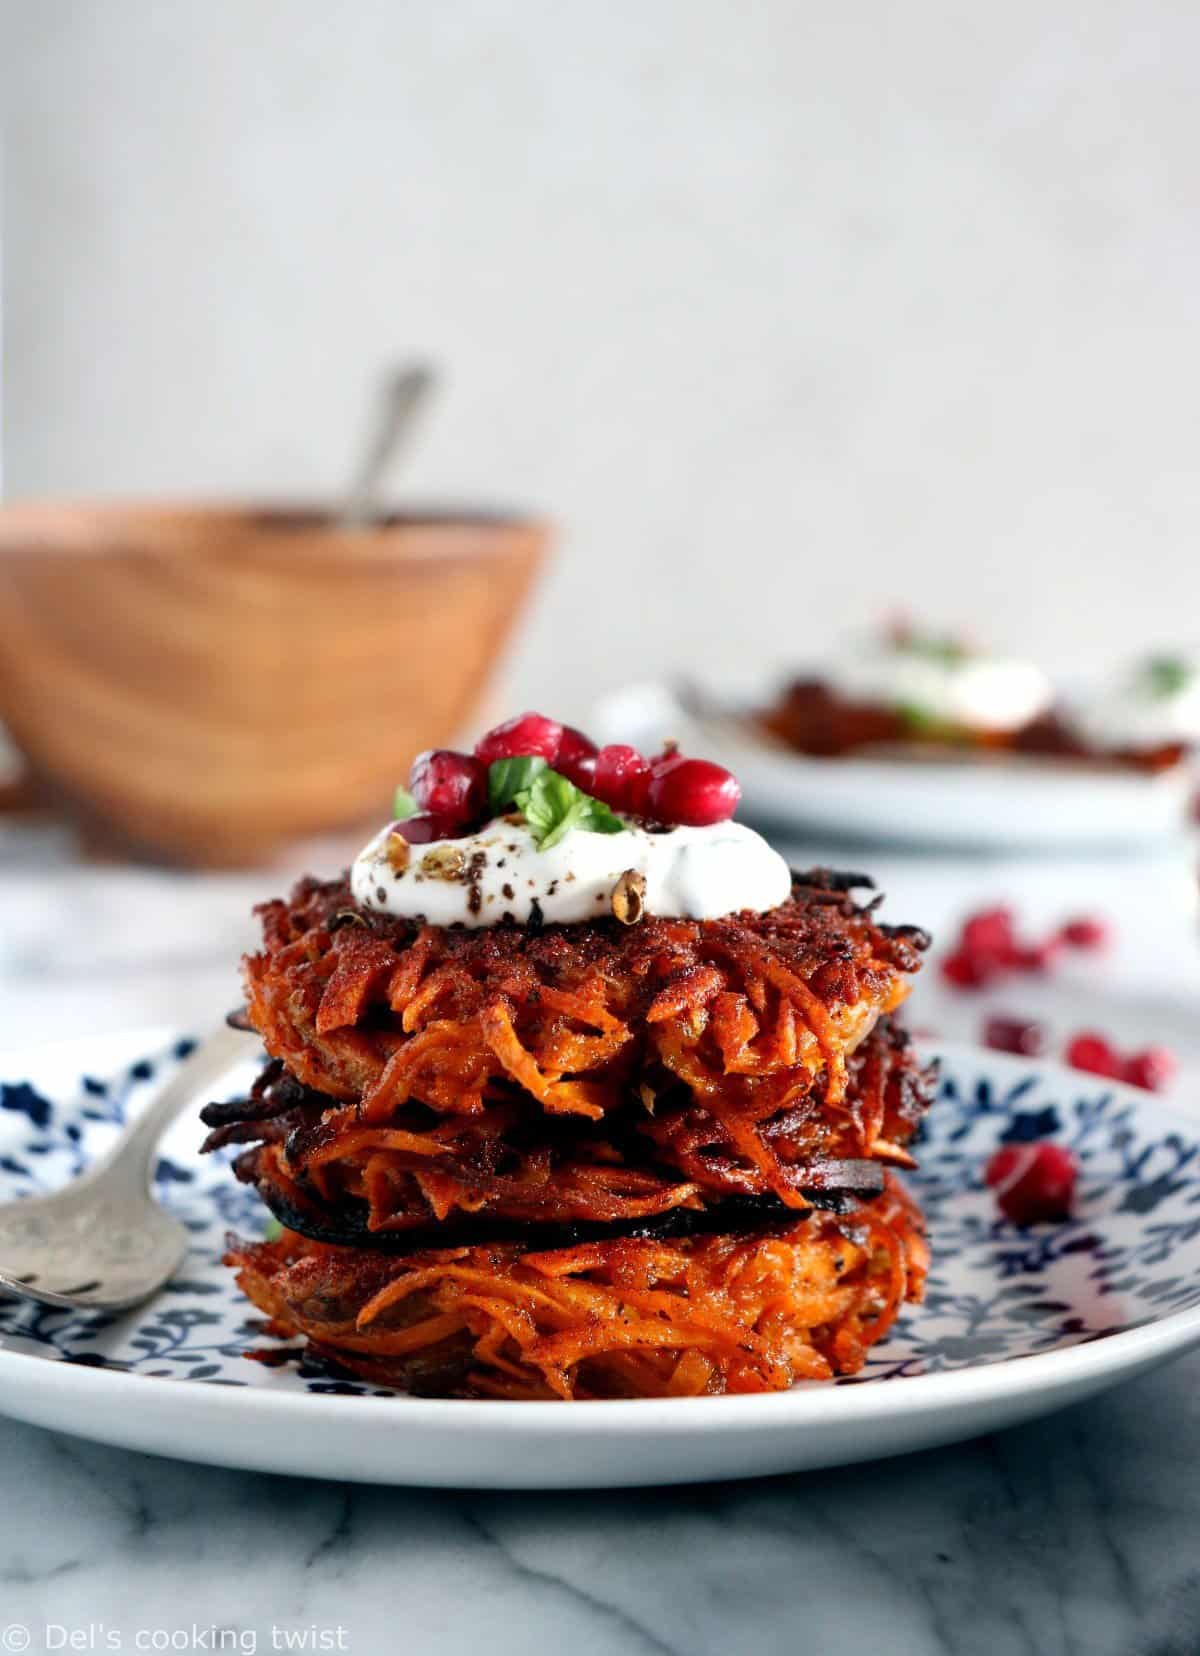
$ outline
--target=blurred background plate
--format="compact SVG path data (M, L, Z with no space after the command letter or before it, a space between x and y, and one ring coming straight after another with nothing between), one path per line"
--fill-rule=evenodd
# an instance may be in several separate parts
M1024 758L971 759L817 758L791 753L733 710L768 701L767 688L748 696L744 684L731 682L706 687L706 700L714 711L693 712L687 699L665 682L643 682L608 696L594 710L592 725L597 741L629 743L650 752L667 738L722 762L735 772L743 789L743 813L764 824L830 836L845 844L919 845L988 850L1118 849L1159 845L1181 835L1193 780L1185 763L1157 775Z

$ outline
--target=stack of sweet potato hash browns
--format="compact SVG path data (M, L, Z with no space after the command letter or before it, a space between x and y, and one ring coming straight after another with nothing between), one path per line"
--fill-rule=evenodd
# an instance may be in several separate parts
M276 1335L305 1338L312 1354L381 1385L434 1395L529 1399L662 1396L764 1391L858 1370L905 1300L920 1298L927 1259L919 1211L896 1180L933 1085L892 1017L929 940L917 928L884 926L850 894L868 879L816 870L795 878L790 899L775 910L701 921L650 918L535 927L438 928L357 907L345 881L302 880L289 898L262 906L263 948L244 963L248 1015L270 1058L248 1098L207 1106L208 1148L240 1144L236 1175L254 1187L285 1229L274 1241L231 1241L227 1262Z

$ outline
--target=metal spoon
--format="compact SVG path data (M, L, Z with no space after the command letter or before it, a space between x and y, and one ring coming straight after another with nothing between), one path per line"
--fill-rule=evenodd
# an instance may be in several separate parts
M415 363L390 373L382 389L371 430L371 439L365 451L358 471L337 514L338 527L353 529L369 527L379 516L378 488L383 476L393 460L402 437L411 432L416 416L435 385L436 377L431 366Z
M152 1170L157 1145L167 1125L223 1076L232 1062L254 1051L246 1033L225 1028L212 1035L193 1053L157 1099L127 1129L107 1156L68 1186L50 1196L29 1198L0 1205L0 1291L59 1307L95 1311L119 1311L151 1297L174 1272L190 1244L187 1230L152 1199Z

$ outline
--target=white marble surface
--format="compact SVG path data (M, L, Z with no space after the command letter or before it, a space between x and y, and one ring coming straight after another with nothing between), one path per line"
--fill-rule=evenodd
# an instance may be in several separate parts
M264 1650L291 1648L526 1655L551 1648L594 1653L870 1652L872 1656L1190 1656L1200 1645L1200 1493L1189 1465L1200 1422L1200 1357L1192 1357L1098 1401L992 1438L896 1461L795 1478L670 1491L508 1497L343 1487L221 1471L151 1459L0 1421L5 1500L0 1523L0 1649L68 1649ZM61 834L8 830L0 840L0 1047L51 1036L64 1020L80 1030L165 1021L201 1028L235 999L234 956L252 934L247 905L272 883L259 875L207 879L78 865ZM873 867L890 892L889 913L944 927L978 902L1012 897L1033 926L1087 907L1110 915L1118 946L1105 962L1077 962L1048 984L1013 986L993 1002L1044 1014L1058 1034L1095 1022L1126 1040L1167 1039L1186 1060L1179 1101L1200 1100L1200 1033L1194 1017L1200 965L1191 860L1063 865L919 859L841 852L833 860ZM958 1036L973 1033L986 1003L943 993L930 973L913 1020Z

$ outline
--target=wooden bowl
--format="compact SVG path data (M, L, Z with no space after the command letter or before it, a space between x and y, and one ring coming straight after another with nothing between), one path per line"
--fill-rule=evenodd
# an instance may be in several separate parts
M466 724L537 572L549 537L545 525L478 514L399 517L363 530L344 530L316 512L194 506L17 504L0 509L0 715L42 789L68 802L83 821L132 848L192 864L232 866L264 860L290 840L382 818L416 750L447 743Z

